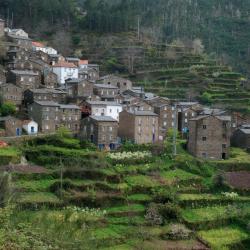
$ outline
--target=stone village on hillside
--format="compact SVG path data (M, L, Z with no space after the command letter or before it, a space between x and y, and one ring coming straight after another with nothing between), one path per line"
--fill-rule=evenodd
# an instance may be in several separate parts
M31 135L54 133L59 127L63 126L69 129L73 135L92 142L100 149L116 149L122 141L128 140L138 144L162 142L170 129L178 129L182 137L188 140L188 149L191 154L197 157L211 159L225 159L229 157L230 144L248 149L250 148L250 119L241 119L240 115L223 110L206 108L197 102L183 102L171 100L145 92L143 88L134 86L130 80L114 75L100 76L99 66L95 64L90 64L88 60L63 56L54 49L36 41L32 41L24 30L5 27L5 21L0 19L0 37L5 37L6 41L8 63L4 68L0 68L0 90L2 102L15 104L17 112L16 116L8 116L0 117L0 137L16 137L24 135Z

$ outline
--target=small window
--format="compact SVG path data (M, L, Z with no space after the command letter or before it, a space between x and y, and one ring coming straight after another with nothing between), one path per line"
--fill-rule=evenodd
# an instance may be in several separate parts
M207 158L207 153L202 153L202 157L205 158Z
M202 141L207 141L207 137L202 137Z
M203 125L203 129L207 129L207 125Z

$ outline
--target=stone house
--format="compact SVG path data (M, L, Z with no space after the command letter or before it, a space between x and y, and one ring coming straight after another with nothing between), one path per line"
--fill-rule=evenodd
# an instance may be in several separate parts
M22 105L23 97L23 89L18 86L11 83L7 83L5 84L1 84L0 87L0 94L3 99L4 102L11 102L17 106L18 109Z
M2 19L0 19L0 38L4 36L5 32L4 33L5 27L5 21Z
M147 100L147 103L151 105L153 108L153 112L157 114L159 118L159 140L161 141L165 139L169 130L173 129L178 127L177 108L170 103L169 99L160 97L157 97L150 100Z
M139 99L137 102L133 102L133 103L128 105L124 105L124 110L131 111L129 112L138 111L151 111L153 110L152 106L148 104L148 103L144 101Z
M114 149L117 147L118 143L118 124L117 120L113 119L112 117L106 116L91 116L86 118L81 121L81 132L80 132L82 140L87 140L93 143L98 146L99 149Z
M120 90L116 87L111 85L101 84L95 84L93 89L93 93L101 98L102 101L114 101L116 96L118 95L119 91Z
M40 132L45 133L53 133L59 128L60 124L60 104L56 103L52 101L37 101L28 106L28 110L29 118L38 123L38 127Z
M60 125L61 125L67 128L71 131L73 135L78 135L80 130L81 111L78 105L73 105L67 104L69 105L60 105L60 114L61 112L60 121Z
M230 141L231 133L231 117L229 116L203 115L205 116L197 116L196 118L190 119L189 124L188 150L192 155L199 158L219 160L222 159L227 159L229 156Z
M32 40L30 38L23 36L16 35L9 33L7 36L8 41L13 43L20 47L20 48L27 49L27 50L32 51Z
M38 123L39 129L42 133L52 133L56 131L60 126L64 126L68 128L74 135L78 134L80 127L80 119L81 115L80 108L75 105L62 105L52 101L37 101L32 104L28 106L29 117L33 120Z
M68 96L69 96L71 100L76 100L76 102L78 102L87 98L91 97L93 94L93 88L94 84L91 82L87 80L81 79L72 79L65 82L68 88Z
M154 143L158 141L159 135L159 131L158 118L157 114L156 114L151 111L137 111L133 112L123 111L120 113L119 120L119 126L118 135L124 140L130 140L138 144L150 143Z
M44 88L39 88L41 89L29 89L24 92L24 102L26 105L31 104L36 101L53 101L57 103L65 103L66 101L66 99L67 93L61 90Z
M4 69L0 66L0 84L6 83L6 73Z
M30 56L30 52L29 51L22 48L14 48L7 51L7 57L9 62L12 62L16 60L23 62L28 61Z
M69 63L72 63L75 64L78 68L79 66L80 59L79 58L71 57L65 57L65 61Z
M108 75L101 77L98 81L98 83L102 84L111 85L117 87L120 91L120 93L122 93L127 90L130 89L132 89L132 82L129 80L118 76L112 75Z
M231 138L231 142L232 146L241 148L245 149L250 150L250 125L246 125L248 124L244 125L243 125L239 128L234 131L232 136Z
M42 78L42 85L44 85L44 87L53 89L57 87L57 75L51 71L45 69L44 71L43 69Z
M143 99L145 99L145 94L146 94L143 88L144 87L134 87L131 89L126 90L122 93L125 95L132 96L130 97L135 97Z
M0 117L0 130L1 128L4 132L3 133L4 136L9 137L21 136L22 134L22 121L14 117L10 116L6 117Z
M92 81L95 81L99 79L99 65L95 64L89 64L87 60L80 60L79 63L79 78Z
M39 87L41 83L41 78L39 74L39 73L33 71L25 70L11 70L7 75L7 81L10 82L11 82L20 87L24 89L24 90L29 89L35 88L39 88Z
M118 121L119 121L119 115L121 111L122 113L122 106L118 103L114 102L96 101L86 101L82 103L82 111L86 112L82 115L85 116L91 115L94 116L109 116Z

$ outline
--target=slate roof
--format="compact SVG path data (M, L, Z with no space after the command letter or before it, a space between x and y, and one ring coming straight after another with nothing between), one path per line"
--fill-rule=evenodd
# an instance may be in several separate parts
M80 107L76 105L70 104L66 104L68 105L60 105L60 108L63 109L80 109Z
M33 103L36 103L42 106L53 106L58 107L61 105L57 103L52 101L36 101Z
M11 70L12 73L19 75L29 75L38 76L39 74L33 71L23 70Z
M151 111L127 111L128 113L138 116L157 116L157 114Z
M113 89L119 89L117 87L112 85L106 84L95 84L94 86L98 88L102 88Z
M116 122L118 121L109 116L90 116L90 118L96 121L109 122Z

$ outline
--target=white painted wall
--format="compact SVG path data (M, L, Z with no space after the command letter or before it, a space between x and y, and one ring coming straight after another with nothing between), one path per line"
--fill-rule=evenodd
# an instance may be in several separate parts
M58 67L53 67L53 71L57 76L58 83L62 85L65 84L65 80L69 79L70 78L78 78L78 68L74 68Z
M29 134L27 135L33 135L38 133L38 124L36 123L37 122L31 121L27 124L23 125L23 129Z

